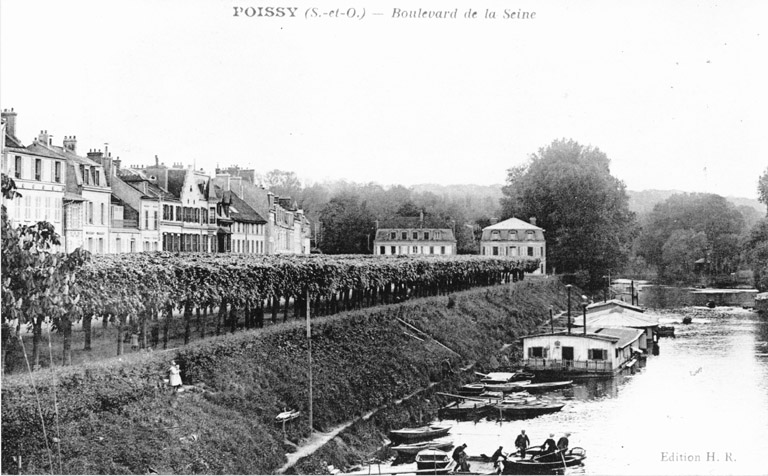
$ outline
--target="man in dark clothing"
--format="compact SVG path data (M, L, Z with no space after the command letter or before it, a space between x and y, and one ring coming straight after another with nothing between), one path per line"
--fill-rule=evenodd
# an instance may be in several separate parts
M554 453L557 449L556 443L555 442L553 438L554 438L554 434L550 433L549 437L544 443L542 446L542 454Z
M506 460L507 459L503 452L503 448L501 445L493 454L491 457L491 461L493 464L495 469L500 473L503 468L502 460Z
M453 460L456 462L456 466L454 472L461 470L462 471L468 471L468 466L466 462L467 456L464 451L467 446L466 444L462 444L455 449L452 456Z
M567 432L558 440L557 444L557 448L560 452L565 453L568 449L569 443L569 441L568 437L572 434L569 432Z
M525 430L521 430L521 434L516 437L515 443L515 447L519 450L521 458L525 458L526 449L530 446L530 441L528 437L525 433Z

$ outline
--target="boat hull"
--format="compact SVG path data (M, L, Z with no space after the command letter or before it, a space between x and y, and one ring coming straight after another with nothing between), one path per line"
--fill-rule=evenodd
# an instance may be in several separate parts
M410 442L427 440L445 436L450 430L452 426L431 426L429 427L425 427L390 431L389 435L391 440L398 442Z
M562 455L558 454L535 458L530 458L513 461L505 461L502 474L515 474L522 475L545 474L552 474L554 471L561 470L565 467L571 467L581 465L586 456L582 455Z

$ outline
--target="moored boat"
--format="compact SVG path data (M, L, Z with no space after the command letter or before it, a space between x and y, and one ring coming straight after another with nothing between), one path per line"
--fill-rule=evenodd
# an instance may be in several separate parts
M526 380L522 381L514 381L503 383L489 383L485 384L486 391L495 391L499 392L508 393L516 392L524 390L524 387L531 384L531 380Z
M453 447L453 440L432 440L428 441L405 443L389 447L400 454L414 455L423 450L430 449L436 449L446 451Z
M567 381L549 382L533 383L529 383L521 386L521 389L527 391L531 393L538 393L543 392L570 387L573 383L572 379Z
M437 424L414 428L406 428L398 430L391 430L389 434L390 438L394 441L418 441L437 438L445 435L451 430L451 425Z
M493 372L486 374L479 374L483 376L480 383L486 384L507 383L517 381L530 380L534 378L534 375L528 372L518 371L520 372Z
M581 465L586 457L586 452L583 448L575 447L563 453L559 452L536 456L532 456L522 459L508 461L504 461L503 474L516 474L520 475L539 474L550 474L554 471L561 470L565 467L569 467Z
M481 383L475 383L471 384L467 384L461 387L458 391L459 394L472 396L481 394L485 389L485 385Z
M557 412L561 410L565 405L565 403L552 402L537 400L532 401L524 400L506 400L493 405L495 411L506 417L515 418L530 418L545 414Z
M415 459L419 472L429 472L429 474L446 474L453 469L454 463L449 453L436 449L426 449L418 452Z
M476 417L482 415L492 404L488 401L482 401L474 399L468 399L466 400L456 401L438 410L438 415L442 418L467 418Z

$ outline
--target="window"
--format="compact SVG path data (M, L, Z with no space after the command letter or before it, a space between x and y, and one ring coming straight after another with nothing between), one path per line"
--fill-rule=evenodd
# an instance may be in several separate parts
M390 238L391 240L395 240L396 238L396 232L391 232L390 234Z
M517 233L517 231L516 230L513 230L509 231L509 239L514 241L518 240Z
M529 241L534 241L535 239L535 233L532 231L527 231L526 234L526 239Z
M58 161L57 161L55 162L54 163L54 180L57 184L62 182L61 169L62 164Z
M527 247L527 255L532 257L533 255L534 257L534 248L532 247Z
M424 232L424 240L429 240L429 232Z
M591 360L607 360L607 350L605 349L588 349L588 359Z
M99 185L97 173L95 168L93 167L90 168L92 183L95 186Z
M174 207L176 208L175 221L181 221L183 220L182 213L182 208L183 207L179 206Z
M103 254L104 253L104 249L103 242L104 242L103 238L99 238L98 241L98 252L99 254Z
M215 207L211 207L209 211L209 223L211 224L215 224L216 222L216 211Z
M94 252L93 243L93 238L91 237L89 237L87 241L87 249L92 253Z
M529 347L528 350L528 357L531 358L547 358L548 354L548 348L540 347Z
M135 239L131 239L130 246L130 252L132 253L136 252L136 241Z
M413 240L417 240L418 238L418 232L414 231L413 233L412 231L412 238Z
M105 204L103 203L101 203L100 208L101 208L101 212L100 217L101 215L101 220L100 222L103 226L106 222L106 211Z
M391 246L390 249L390 254L395 255L396 253L396 248L395 246Z
M499 247L497 246L493 246L492 249L492 255L496 256L499 255Z
M115 247L114 252L116 253L120 253L122 250L121 242L121 238L117 237L115 240Z
M42 219L43 214L42 205L42 197L38 196L36 198L35 196L34 218L36 220L38 220Z
M100 172L98 170L94 169L94 185L98 185L97 186L101 184L100 176Z
M430 246L429 249L429 254L434 254L434 246Z
M513 246L510 246L508 250L508 255L511 256L517 256L517 247Z
M22 175L22 157L20 156L15 156L15 167L14 174L15 178L20 179L21 179Z
M89 176L87 171L85 165L80 165L80 170L83 182L83 184L88 185L89 183Z
M52 217L51 201L51 197L45 197L45 210L43 218L47 221L51 221Z
M439 247L441 248L440 254L446 254L446 247L444 246Z
M491 240L500 240L500 232L497 230L493 230L491 233Z
M544 247L540 247L539 252L539 256L544 256Z
M35 180L40 181L41 181L42 177L42 160L40 159L35 159L34 162L34 174Z
M88 202L88 224L93 224L93 202Z
M418 248L417 246L413 246L411 251L413 254L417 254L418 252Z
M154 224L153 229L158 229L158 211L156 210L154 211L153 212L153 220Z
M402 240L406 240L407 238L407 231L406 233L405 231L401 233L401 238Z

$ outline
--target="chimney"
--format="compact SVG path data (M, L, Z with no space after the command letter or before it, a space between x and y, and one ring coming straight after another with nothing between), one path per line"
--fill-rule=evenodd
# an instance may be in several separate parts
M76 145L77 143L76 136L65 136L63 142L64 149L74 154L76 154Z
M45 146L51 146L52 136L48 134L47 130L41 130L39 136L38 134L37 142L44 145Z
M9 110L5 109L2 112L2 118L6 124L6 130L9 136L15 137L16 129L15 131L17 113L14 112L13 107Z
M419 216L420 222L420 227L423 228L424 226L424 213L422 209L420 212L420 218Z
M158 155L155 155L155 166L158 167L159 167L159 160Z
M530 217L529 220L530 224L533 224L531 225L536 226L536 217Z
M118 156L113 162L115 173L116 176L119 173L121 164L121 161Z

